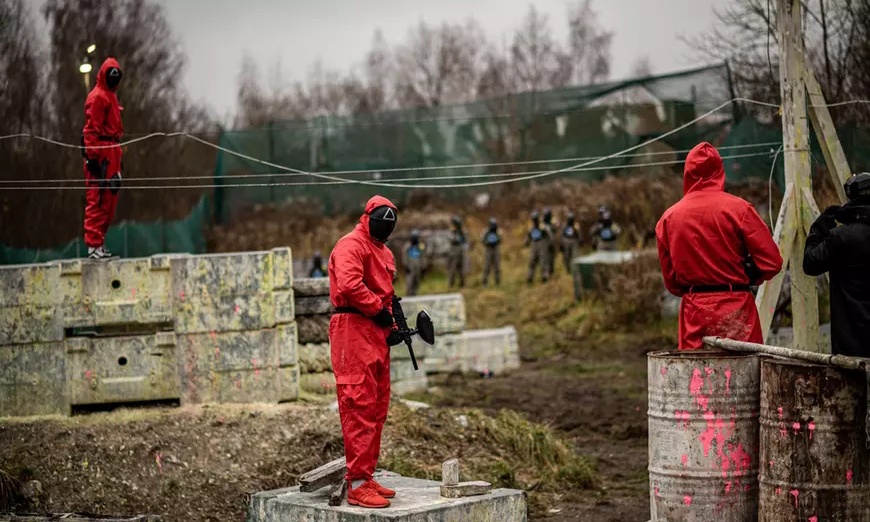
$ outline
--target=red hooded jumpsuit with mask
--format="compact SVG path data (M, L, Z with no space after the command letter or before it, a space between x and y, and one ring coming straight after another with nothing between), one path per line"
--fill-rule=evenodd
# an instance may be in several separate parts
M122 150L119 144L123 133L121 117L121 108L115 92L107 83L107 76L113 67L120 73L119 63L110 56L102 65L98 73L96 86L88 94L85 105L85 123L83 131L84 153L86 157L84 171L87 185L85 217L84 222L85 242L88 247L95 248L103 245L106 232L114 216L117 199L117 190L108 190L108 180L115 176L120 178ZM91 160L93 165L98 167L95 172L88 168L87 160Z
M386 342L392 328L378 326L371 318L384 308L392 311L393 283L395 272L394 256L386 245L372 238L369 227L369 213L382 205L397 209L387 198L376 196L368 201L363 215L353 231L339 240L331 253L328 265L331 303L336 308L355 308L359 313L336 313L331 318L329 330L332 363L337 385L337 395L347 463L347 481L370 480L375 470L379 456L382 431L387 417L390 399L390 350Z
M679 349L686 350L703 348L703 336L718 336L748 342L763 342L760 322L754 299L747 287L773 278L781 269L783 260L769 230L751 204L744 200L724 192L725 173L722 159L716 149L708 143L701 143L688 154L685 164L684 181L684 197L665 212L655 228L661 267L667 289L673 294L682 298L679 321ZM749 256L757 268L756 280L750 281L744 263ZM711 287L734 287L740 288L711 292Z

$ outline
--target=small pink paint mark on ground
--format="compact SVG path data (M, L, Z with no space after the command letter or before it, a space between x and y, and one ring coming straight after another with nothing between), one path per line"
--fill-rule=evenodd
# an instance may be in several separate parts
M775 487L775 495L778 496L782 494L782 489L781 487L777 487L776 489Z
M796 434L800 431L801 427L801 425L799 422L795 422L792 424L792 428L795 434Z
M782 419L784 415L783 409L782 407L778 407L777 410L777 412L779 419Z
M183 291L182 290L179 294L179 299L182 301L186 300L185 299L185 292Z
M724 371L724 372L726 379L726 393L730 393L731 391L730 387L732 374L732 370L729 368Z
M687 506L691 505L692 503L692 497L688 495L685 495L683 499L683 504Z
M241 309L239 305L235 305L234 307L234 311L236 315L240 314Z
M814 431L816 428L816 424L812 421L811 421L807 424L807 428L809 432L809 436L810 440L812 440Z
M682 454L681 457L681 461L683 466L686 467L688 462L688 455L686 454Z
M814 515L815 516L811 516L808 518L808 522L818 522L818 517Z
M794 489L789 492L791 496L793 496L796 509L798 506L799 491L796 489Z
M850 469L846 471L846 479L847 485L851 486L852 485L853 477L853 471Z

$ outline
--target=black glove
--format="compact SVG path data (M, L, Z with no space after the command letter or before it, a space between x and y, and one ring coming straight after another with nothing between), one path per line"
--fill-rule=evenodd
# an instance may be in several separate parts
M118 194L121 188L122 183L121 172L117 172L108 182L111 192L114 196Z
M97 179L102 179L102 171L100 163L98 160L91 159L87 159L86 164L87 169L91 176Z
M382 308L373 318L374 322L379 326L384 327L391 327L393 324L393 316L387 308Z
M399 332L398 330L392 330L387 338L387 343L389 347L395 346L402 343L404 340L403 336Z
M827 208L819 217L816 221L817 224L826 231L828 231L836 227L836 219L842 209L843 208L837 205L832 206Z

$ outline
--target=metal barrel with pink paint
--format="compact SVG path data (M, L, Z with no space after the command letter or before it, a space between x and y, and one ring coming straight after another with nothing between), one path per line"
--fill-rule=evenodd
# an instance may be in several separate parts
M761 419L760 424L761 462L759 522L870 522L870 453L865 426L867 410L867 375L863 372L790 360L764 359L761 365Z
M657 352L648 355L650 509L652 522L685 522L692 521L751 522L757 520L758 500L758 415L760 386L758 357L706 350L697 351Z

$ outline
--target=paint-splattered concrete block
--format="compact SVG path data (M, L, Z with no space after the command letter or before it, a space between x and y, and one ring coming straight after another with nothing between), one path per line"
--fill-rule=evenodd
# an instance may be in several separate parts
M299 340L300 344L311 343L323 343L328 342L329 338L328 333L331 315L326 314L321 315L305 316L300 316L296 318Z
M27 416L53 414L69 415L70 410L69 398L66 377L64 346L62 342L0 346L0 416Z
M293 282L293 289L295 294L301 297L324 296L329 296L329 279L324 277L325 278L309 278L295 279Z
M391 390L393 394L401 396L413 393L422 393L428 390L428 380L425 368L425 361L418 359L419 370L414 370L410 359L395 359L391 361L390 369L391 379Z
M464 357L468 362L468 367L470 371L482 373L492 373L497 374L519 368L519 350L516 330L512 326L498 329L474 330L464 332L466 353Z
M465 329L466 321L466 313L464 299L461 294L441 294L437 295L428 295L402 298L401 304L410 327L414 328L418 312L425 309L431 318L437 335L459 333Z
M147 258L117 259L100 262L78 259L59 262L61 276L60 287L64 325L69 328L76 327L172 323L172 307L170 269L170 259L189 257L182 256L158 255Z
M334 311L332 305L328 296L316 296L314 297L297 297L295 300L295 310L297 316L314 316L327 314L331 315Z
M412 345L415 356L419 362L426 358L429 352L433 348L422 341L417 335L412 338ZM410 359L410 354L406 345L404 342L390 348L392 360Z
M181 379L181 398L183 403L239 403L262 402L271 403L288 400L287 393L293 393L297 385L294 381L298 379L296 371L279 371L286 368L295 369L298 365L295 325L282 325L276 328L237 332L215 332L204 334L177 334L179 372Z
M426 348L426 361L421 366L428 374L461 372L466 372L470 369L468 364L466 344L466 338L462 333L450 334L436 336L434 345Z
M442 480L441 484L449 486L456 485L460 482L460 473L459 460L455 458L443 462L442 467Z
M487 494L492 490L492 486L490 483L483 481L473 481L469 482L464 482L454 485L448 485L442 484L440 487L441 496L447 498L460 498Z
M124 403L176 399L180 398L180 383L177 368L176 337L173 332L161 332L156 334L118 337L82 337L68 338L64 343L67 361L66 366L66 380L69 385L71 405L82 405Z
M299 378L300 382L300 389L304 392L319 395L335 395L336 391L336 383L333 371L328 371L313 373L301 373Z
M242 253L184 257L171 260L175 327L177 333L203 333L253 330L272 327L293 321L294 312L292 290L275 289L275 278L272 252L248 252ZM278 285L286 285L289 276L285 274L279 278Z
M300 372L304 374L326 372L332 370L329 342L325 343L308 343L299 345L299 364Z
M387 473L375 475L378 482L385 486L396 490L397 494L388 508L375 510L350 506L345 503L334 507L328 505L329 487L312 493L301 493L298 486L281 490L258 493L252 496L247 515L247 522L311 521L326 522L470 522L478 521L495 522L524 522L528 520L526 494L520 490L495 489L486 495L449 499L442 497L439 482L403 477Z
M63 319L59 304L61 299L60 288L60 272L57 265L49 264L37 264L33 265L16 265L0 267L0 345L40 343L62 341L64 332Z
M294 286L292 256L291 249L286 247L276 248L271 251L273 268L273 290L292 290Z

